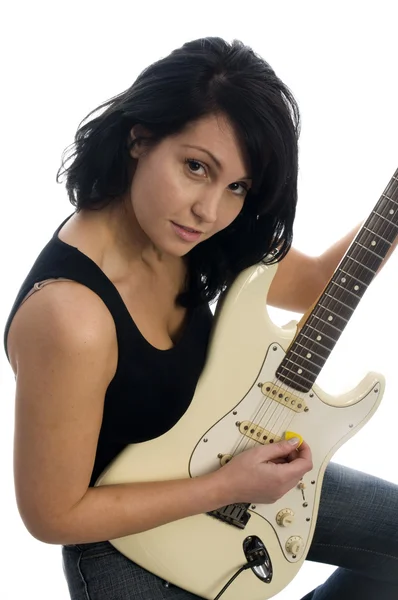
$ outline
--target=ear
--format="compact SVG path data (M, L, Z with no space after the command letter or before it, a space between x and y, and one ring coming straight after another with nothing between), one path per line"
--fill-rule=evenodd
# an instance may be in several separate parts
M135 144L130 150L130 156L137 159L141 157L145 151L149 141L151 137L150 131L140 124L135 124L130 131L130 141L136 140Z

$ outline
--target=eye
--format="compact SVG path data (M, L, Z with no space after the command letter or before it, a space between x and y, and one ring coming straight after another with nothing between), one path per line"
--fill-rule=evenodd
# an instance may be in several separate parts
M185 164L189 165L188 166L189 171L197 175L201 175L205 174L206 170L205 166L200 162L195 159L187 158L189 159L185 159ZM204 173L199 173L200 169L203 169Z
M206 175L207 171L207 167L201 162L193 158L188 158L184 161L188 166L189 171L193 174L201 176ZM231 191L237 196L246 196L250 189L246 183L242 182L235 182L228 186ZM199 172L201 168L205 172Z
M242 194L242 196L247 194L249 190L249 186L246 183L242 182L236 182L232 184L228 187L234 192L239 192L235 195L241 196Z

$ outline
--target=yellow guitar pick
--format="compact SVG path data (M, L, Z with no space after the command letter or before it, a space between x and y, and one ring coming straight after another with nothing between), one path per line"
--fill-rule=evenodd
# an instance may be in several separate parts
M299 439L300 440L298 445L297 448L299 448L303 442L303 439L301 435L295 432L290 431L286 431L284 436L286 440L287 440L291 439L295 437Z

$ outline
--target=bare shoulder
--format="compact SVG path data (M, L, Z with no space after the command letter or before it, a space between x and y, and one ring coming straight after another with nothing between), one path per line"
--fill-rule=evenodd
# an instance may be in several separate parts
M107 347L110 353L117 351L115 326L112 316L100 297L85 286L73 281L63 281L50 283L30 296L20 307L14 317L10 327L7 344L11 364L15 374L17 373L18 362L24 359L29 352L74 350L78 352L85 351L104 351Z
M105 394L117 368L117 343L114 322L102 300L86 287L72 282L57 282L49 284L29 297L18 310L11 325L8 341L10 359L16 375L14 468L16 495L21 516L30 532L40 539L47 539L73 505L83 497L87 490L92 472L102 419Z

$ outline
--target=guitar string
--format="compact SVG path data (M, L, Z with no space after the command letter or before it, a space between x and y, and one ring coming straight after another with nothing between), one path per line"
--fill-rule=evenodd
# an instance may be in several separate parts
M396 214L396 210L395 206L398 206L398 194L396 194L397 200L394 199L395 195L398 190L398 181L394 177L389 183L376 206L377 210L381 204L381 212L388 210L388 214L392 215ZM398 225L392 219L391 221L382 215L378 215L377 211L374 209L369 217L376 220L374 227L380 231L380 228L384 235L389 238L391 233L397 234ZM360 248L358 257L364 262L371 242L375 241L376 248L378 243L374 239L374 235L372 231L367 231L362 228L360 240L364 242L364 248ZM338 289L332 302L336 301L346 306L353 312L356 307L352 308L350 305L346 305L342 300L349 290L347 289ZM279 428L274 425L268 428L275 431L277 437L282 437L283 430L286 425L283 421ZM359 267L355 266L353 276L357 275L359 280L363 280L360 276L363 271L363 264L359 264ZM303 353L308 351L304 346L298 353L299 358L308 359L308 354L304 357ZM327 322L322 319L321 328L321 334L328 324ZM381 219L385 219L384 228L379 227ZM391 247L392 243L388 242L385 238L380 236L383 241ZM308 361L318 367L316 361ZM378 258L383 258L376 253L375 253ZM356 236L358 244L360 238ZM358 302L361 300L362 296L360 296ZM361 284L368 286L364 282ZM326 312L329 307L325 307ZM303 402L305 397L302 397Z
M273 410L271 416L268 416L268 423L271 423L272 418L279 409L279 414L278 414L274 425L270 426L264 425L270 430L271 438L281 438L284 430L288 427L290 423L294 418L294 412L290 419L291 409L289 407L285 407L269 398L266 398L257 410L257 414L254 414L249 422L250 424L249 428L251 429L254 424L255 426L254 432L259 427L263 427L263 420L273 403L275 405ZM241 440L234 451L233 456L241 445L244 440L246 448L252 443L252 446L259 442L257 440L243 434L241 434ZM390 192L390 187L395 187L392 191L394 195L397 186L395 182L389 184L386 189L387 194L383 194L382 199L384 195L390 202L397 203L388 195ZM361 241L364 241L365 245L367 244L370 238L374 237L373 232L363 230L362 233ZM347 289L337 290L336 297L331 300L341 301L342 296L347 293ZM275 390L281 391L285 386L279 382L281 381L274 378L273 385ZM363 266L361 263L358 267L354 267L354 272L353 277L359 274L360 269L363 270ZM320 332L322 333L325 327L328 323L322 320ZM304 403L304 396L296 391L294 395L299 399L301 395L301 398ZM389 222L385 224L386 229L390 228L395 223L387 221ZM305 348L299 351L298 356L299 358L303 358L302 352L308 350ZM263 415L259 420L258 416L264 406L266 407ZM366 256L367 251L366 247L359 251ZM390 243L381 236L378 236L385 242ZM380 221L380 219L376 212L376 220ZM284 417L284 413L288 412L288 416ZM279 421L276 432L275 427ZM319 324L317 329L319 332ZM373 213L371 213L370 218L371 218ZM282 418L282 423L279 422ZM362 238L366 235L365 239ZM357 279L362 280L359 277ZM324 310L327 310L326 306ZM286 389L285 391L290 392ZM337 339L335 343L339 340ZM315 366L317 366L315 362Z
M361 241L364 241L365 247L359 251L360 255L360 258L366 257L368 243L370 246L369 242L374 240L374 235L371 231L362 230ZM387 193L382 195L388 198L387 206L383 206L383 211L386 207L388 210L390 201L394 204L398 204L394 199L390 197L390 192L393 197L397 189L398 185L395 184L395 182L391 182L387 187ZM332 300L336 300L345 304L342 299L348 290L347 289L339 290ZM395 225L392 220L391 222L385 224L383 233L386 234L387 232L387 238L391 232L392 234L392 229ZM283 423L281 428L277 429L274 424L273 428L276 432L279 437L283 430L285 424ZM299 349L298 354L299 358L304 358L303 352L307 352L307 348ZM361 265L354 269L354 276L360 274L361 269ZM328 322L323 321L321 327L322 327L321 332L324 329ZM394 209L390 209L389 214L394 214ZM391 245L388 241L382 238L385 243ZM347 305L350 310L355 310L348 305ZM376 218L376 222L381 220ZM312 363L316 365L314 361ZM378 254L377 256L381 258ZM306 355L305 359L308 357Z
M256 435L256 430L260 427L270 432L267 436L267 444L271 438L272 441L281 438L284 430L286 431L288 427L296 415L294 410L278 401L273 400L272 397L266 397L260 404L248 423L251 430L255 426L253 431ZM304 404L304 394L296 390L292 393L284 382L275 377L270 383L270 390L280 397L291 398L292 394L299 403L300 399ZM249 435L242 434L242 438L238 444L235 453L243 444L245 449L251 444L253 447L259 441ZM294 373L292 378L290 375L290 381L295 380L296 376ZM298 357L303 358L302 354L298 353ZM263 415L259 416L262 410L264 410ZM324 323L319 324L323 327ZM307 348L303 349L308 352ZM268 419L264 422L264 418ZM274 423L271 422L274 418ZM317 330L319 332L319 325ZM241 444L245 441L247 443Z
M393 215L396 214L395 204L398 206L398 193L397 196L397 200L394 199L394 195L398 190L398 181L394 177L387 186L379 202L376 206L376 209L380 203L382 206L382 211L389 209L389 214ZM369 242L374 241L374 235L372 231L367 231L362 228L361 234L361 241L364 241L365 247L359 250L360 255L358 256L362 259L366 257L367 253L367 249ZM398 233L393 229L398 230L398 225L389 219L382 229L383 234L389 237L391 233ZM339 289L333 299L332 297L332 302L336 300L344 305L346 304L341 300L349 290L347 289ZM363 271L363 266L361 263L359 266L354 268L354 272L353 276L360 275ZM306 360L308 357L302 355L309 350L304 347L298 351L298 357ZM282 436L285 423L282 423L281 427L277 428L275 432L278 437ZM328 324L326 321L322 320L321 327L321 334ZM381 220L375 212L376 220L375 228L377 228ZM393 243L388 242L384 237L380 236L383 242L391 246ZM352 306L346 305L351 311L356 310L351 307ZM372 211L370 218L375 218L373 215L375 211ZM309 361L317 367L317 363L313 361ZM391 204L395 208L390 208ZM358 302L362 299L360 296ZM367 286L363 281L363 285ZM301 398L304 402L304 397ZM362 278L356 277L360 280ZM380 255L376 255L380 258ZM273 427L275 431L275 425Z
M266 443L269 443L268 439L277 439L283 437L283 433L287 430L296 415L294 410L270 398L265 398L252 415L251 419L248 421L249 429L254 428L254 432L259 427L270 432ZM394 199L389 196L391 191L393 196L398 188L398 180L392 178L381 198L378 204L383 202L384 198L387 198L387 208L390 201L394 204L398 204ZM271 383L273 390L279 395L283 390L283 396L286 394L292 394L287 385L275 377ZM250 444L253 446L259 443L256 439L253 439L245 434L241 434L241 438L232 454L234 456L243 442L245 442L243 450L247 449ZM371 231L367 231L362 227L362 234L361 241L363 240L366 246L370 239L374 240L374 233ZM361 281L361 277L355 277L355 275L360 275L363 271L363 264L358 264L358 267L354 267L353 277ZM347 289L337 290L336 295L332 300L342 301L340 300L349 290ZM388 229L390 234L393 226L398 227L391 221L387 220L383 233L385 236ZM378 221L380 222L383 217L377 214L374 208L368 219L376 218L376 225L379 225ZM324 328L329 323L320 318L321 322L316 330L325 335ZM305 397L303 392L299 392L295 389L294 395L296 399L305 402ZM303 350L299 350L298 357L304 358L302 352L309 352L308 348L303 347ZM366 248L361 248L359 257L366 256L367 252ZM289 376L290 380L297 383L297 378L295 373L293 377ZM271 419L276 416L275 423L270 427ZM271 415L268 415L268 419L264 424L263 420L271 410ZM384 237L380 235L382 241L391 245ZM263 415L259 418L259 413L265 408ZM350 309L354 311L356 307L353 309L348 305ZM317 367L317 363L312 363ZM389 214L396 214L392 213L389 210ZM363 281L362 285L366 285ZM337 344L338 338L335 342Z
M285 407L271 398L266 398L257 409L256 413L252 416L248 426L249 430L254 427L254 434L259 427L269 430L269 435L267 435L268 443L271 437L271 442L282 437L283 433L287 428L295 417L294 410L289 407ZM274 378L274 381L270 382L274 392L278 392L279 397L287 393L293 395L281 381ZM247 449L250 444L253 446L260 441L248 435L242 434L242 438L234 452L235 454L244 441L246 442L243 449ZM328 323L323 320L318 326L316 331L322 333L324 328ZM304 404L304 395L296 390L294 395L297 400L301 399ZM265 411L261 417L259 417L260 412L265 406ZM303 358L302 351L300 351L297 357ZM295 373L290 379L294 381L296 377ZM353 273L358 274L358 268L355 268ZM268 416L268 420L264 423L264 417ZM276 416L274 424L271 420ZM307 352L308 348L302 349ZM280 394L282 389L284 394ZM271 411L271 415L267 414ZM288 415L284 415L287 411Z
M382 212L389 210L389 214L392 215L396 214L395 204L398 206L398 194L396 195L397 200L394 199L394 195L398 192L398 180L392 178L385 190L376 206L377 209L380 203ZM373 232L362 229L360 239L364 241L365 247L359 249L359 258L364 259L367 255L367 247L371 245L370 241L375 241ZM388 221L384 225L383 234L389 237L391 233L398 229L398 225L392 220L388 220L384 217ZM348 307L353 312L356 307L352 308L350 305L346 305L342 300L347 292L351 290L346 289L338 290L334 298L332 298L332 302L336 301ZM381 220L374 208L370 216L371 220L376 215L376 223L374 228L378 228L379 224ZM354 277L361 274L363 270L363 266L361 263L359 266L354 268ZM304 347L298 351L298 357L307 360L308 356L304 357L303 353L309 350ZM281 427L276 429L276 436L281 437L285 423L282 423ZM322 320L321 327L321 334L328 324L326 321ZM392 244L382 237L383 242L391 246ZM317 367L317 362L308 360ZM381 258L381 255L376 254L377 258ZM359 240L356 235L357 244ZM325 307L325 311L327 311L328 307ZM358 302L359 302L362 296L360 296ZM367 286L363 281L363 285ZM304 402L304 397L301 398ZM362 280L359 276L358 279ZM275 431L275 425L273 427ZM337 344L338 339L336 341ZM377 241L376 246L377 248Z

